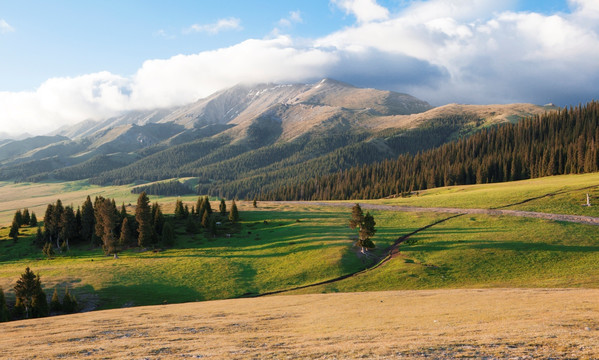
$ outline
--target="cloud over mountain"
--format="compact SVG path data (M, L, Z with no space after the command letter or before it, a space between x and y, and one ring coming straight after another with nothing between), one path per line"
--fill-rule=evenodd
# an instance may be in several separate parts
M0 92L0 120L8 132L22 131L24 121L40 132L49 131L60 125L90 118L100 118L126 110L174 106L191 102L221 89L240 83L275 82L302 82L324 77L332 77L358 85L382 88L409 93L437 105L451 102L480 103L532 102L537 103L577 104L596 97L599 92L599 10L595 0L569 0L570 12L548 14L514 11L516 1L466 0L443 0L415 1L394 13L372 0L335 0L330 3L357 19L354 25L315 39L296 38L286 35L257 39L249 39L232 46L199 53L145 61L133 76L126 76L102 72L75 77L50 79L32 92Z

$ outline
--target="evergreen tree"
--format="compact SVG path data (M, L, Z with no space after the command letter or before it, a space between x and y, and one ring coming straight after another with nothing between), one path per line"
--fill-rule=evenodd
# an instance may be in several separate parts
M215 237L217 232L216 220L215 220L214 216L210 216L210 220L208 226L208 230L209 234L213 237Z
M170 247L174 245L175 238L175 234L173 226L171 222L169 221L164 224L163 232L162 237L162 242L165 246Z
M9 233L9 237L13 239L18 239L19 231L19 224L17 219L15 218L13 218L13 219Z
M202 227L207 228L208 228L209 222L209 221L211 217L208 212L209 211L204 211L203 215L202 216L201 223Z
M204 210L208 212L208 213L210 216L213 212L211 206L211 202L210 204L209 197L205 195L203 203ZM202 213L197 213L200 214Z
M22 305L24 309L24 316L28 318L33 316L37 316L44 313L44 309L47 309L47 302L41 286L39 275L35 275L28 266L25 271L18 280L14 288L16 298ZM42 294L44 302L42 301ZM34 304L36 308L34 309Z
M56 203L53 208L53 211L51 215L53 227L53 231L52 235L56 242L57 249L60 247L60 240L61 220L64 210L64 208L60 199L57 199Z
M29 225L32 227L38 226L38 223L37 218L35 212L31 212L30 220Z
M356 245L362 248L363 253L365 248L367 249L374 248L374 244L370 238L374 235L376 231L375 227L376 223L372 215L368 211L365 216L359 204L355 204L352 208L352 212L349 224L350 229L358 229L359 239Z
M92 238L94 234L95 230L95 220L94 207L91 201L90 196L87 197L81 208L81 224L80 233L81 237L84 242L92 242Z
M36 291L34 296L32 300L32 304L31 309L32 317L38 318L39 317L45 317L49 315L49 308L46 295L42 289L40 277L41 276L37 275L36 284Z
M5 322L10 320L10 314L7 306L4 292L2 287L0 285L0 322Z
M17 226L21 226L25 223L23 223L23 218L21 210L17 210L14 215L13 220L13 224L16 220L16 223L19 225Z
M129 224L129 218L125 217L122 223L121 228L119 240L119 246L122 247L129 246L135 243L135 239L132 229L131 231L131 227Z
M55 313L63 311L62 310L62 305L59 298L57 288L55 287L50 303L50 311Z
M67 314L75 313L77 310L77 303L75 298L70 292L68 287L65 287L65 292L62 303L62 307L63 311Z
M165 223L165 218L161 210L161 208L160 204L156 203L155 203L153 207L155 210L154 209L153 223L154 229L157 235L162 235L164 223Z
M226 205L225 200L221 198L219 206L219 211L221 215L222 216L226 216Z
M114 201L110 201L108 198L103 201L98 203L96 211L96 235L101 238L105 254L114 254L118 253L117 238L115 235L115 229L117 222L118 213Z
M253 200L253 204L252 202L254 208L257 208L257 198L254 198Z
M66 247L67 251L69 249L69 245L71 241L75 241L78 236L79 230L77 226L75 214L71 206L66 206L63 211L61 216L60 225L60 232L59 234Z
M179 220L183 219L186 217L185 214L185 209L183 203L179 198L176 202L174 213L175 218Z
M149 204L149 200L145 192L142 192L138 198L135 217L138 224L138 244L141 248L145 248L151 244L154 232L154 230L152 226L151 211Z
M234 223L238 221L239 219L239 215L237 207L234 199L232 200L231 209L229 215L229 220Z
M25 208L22 213L22 225L30 225L31 217L28 208Z

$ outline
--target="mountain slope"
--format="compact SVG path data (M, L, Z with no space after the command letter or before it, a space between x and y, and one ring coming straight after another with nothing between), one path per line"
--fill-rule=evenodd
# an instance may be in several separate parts
M5 154L0 169L0 180L74 180L91 178L91 182L99 184L118 184L159 180L181 176L200 177L200 191L229 196L242 196L258 187L269 188L288 178L301 179L345 169L352 166L385 159L407 152L415 153L478 130L487 125L545 112L552 109L527 104L482 106L450 105L434 109L427 103L406 94L374 89L363 89L330 79L324 79L314 84L276 84L240 85L220 91L195 103L177 108L132 112L98 122L88 121L58 130L55 136L0 144L0 155Z

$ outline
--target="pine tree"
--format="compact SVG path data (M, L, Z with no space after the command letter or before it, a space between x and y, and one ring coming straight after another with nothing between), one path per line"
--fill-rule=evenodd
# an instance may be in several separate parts
M19 231L19 224L17 219L15 218L14 217L9 233L9 237L16 241L18 239Z
M5 322L10 320L10 313L7 306L4 292L2 287L0 285L0 322Z
M118 243L120 247L122 247L129 246L133 244L135 239L133 233L129 224L129 218L125 217L122 223L121 228L120 235Z
M174 229L171 223L172 222L166 222L164 225L162 237L162 242L164 246L170 247L174 245L175 238L175 234Z
M183 219L186 217L185 214L185 209L183 203L179 198L176 202L174 213L175 218L179 220Z
M32 300L32 317L38 318L39 317L45 317L49 315L49 308L46 295L42 289L40 277L41 276L37 275L36 286L36 291L34 296Z
M150 245L152 241L154 230L152 226L151 211L149 204L149 200L145 192L142 192L138 198L135 217L138 224L138 244L142 249Z
M13 222L16 222L20 226L24 224L23 221L23 217L21 211L22 210L17 210L15 213L13 218Z
M12 312L11 318L15 320L25 318L26 314L26 311L24 306L22 302L19 298L16 298L15 306L13 307Z
M92 242L94 233L95 224L95 220L94 207L91 201L90 196L87 197L81 208L81 224L80 233L81 237L84 242Z
M209 198L210 197L206 196L204 198L204 207L205 211L207 211L210 216L213 212L211 206L211 202L210 204Z
M28 208L25 208L22 213L22 225L30 225L31 217Z
M63 311L67 314L75 313L77 310L77 303L75 298L70 292L68 287L65 288L65 293L63 297L62 306Z
M62 305L59 298L57 288L55 287L50 303L50 311L55 313L63 311L62 310Z
M362 253L366 247L366 249L375 248L374 244L370 238L374 235L376 231L375 227L376 223L372 215L368 211L365 216L359 204L355 204L352 208L351 218L349 222L349 227L352 229L358 229L359 239L356 245L362 248Z
M39 275L36 276L28 266L25 271L18 280L14 288L16 298L24 308L24 316L28 318L43 312L44 307L41 298L40 293L43 293L39 276ZM35 304L36 309L32 308ZM45 293L43 296L45 302ZM47 301L45 306L47 309Z
M60 228L60 237L65 244L68 251L69 245L71 241L75 241L78 235L79 230L77 226L75 214L71 206L67 206L62 213L59 226Z
M31 215L29 225L32 227L38 226L38 223L37 218L35 212L31 212Z
M239 215L237 207L234 199L232 200L231 209L229 215L229 220L234 223L238 221L239 219Z
M255 197L253 200L253 207L256 208L257 208L257 200Z
M115 235L115 228L116 226L118 213L114 201L110 201L109 199L104 199L104 201L98 203L96 211L96 235L102 239L103 246L105 254L114 254L118 253L117 239Z
M207 228L209 223L209 221L211 217L208 212L209 211L205 210L202 216L202 220L201 221L202 227Z
M154 211L152 212L154 213L153 218L153 223L154 229L157 235L161 236L163 232L163 227L165 222L165 218L161 210L161 208L160 204L156 203L153 206Z
M222 199L221 198L219 207L219 211L221 215L222 216L226 216L226 204L224 199Z

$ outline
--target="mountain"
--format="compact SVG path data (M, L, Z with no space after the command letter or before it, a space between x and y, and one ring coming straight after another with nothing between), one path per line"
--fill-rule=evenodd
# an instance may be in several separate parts
M278 84L240 85L223 90L189 105L174 108L131 112L101 121L87 121L58 130L49 136L9 142L0 145L0 179L38 181L87 179L96 184L117 184L161 180L175 177L190 176L199 178L199 191L225 196L242 195L257 187L266 189L290 178L303 179L344 169L352 166L389 158L405 152L418 152L471 133L491 124L516 120L523 117L546 112L554 108L526 104L481 106L452 104L433 109L429 104L410 95L387 91L359 88L331 79L324 79L314 84Z

